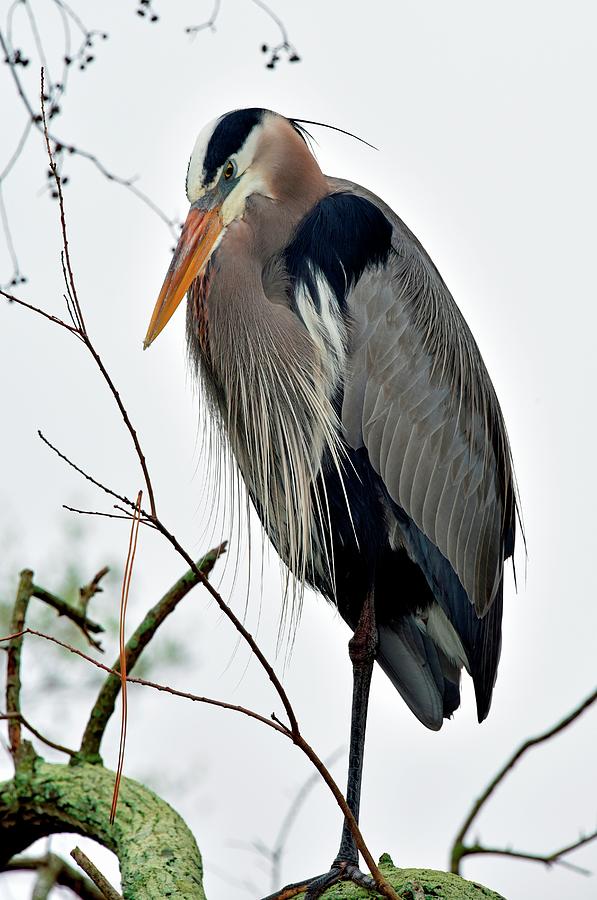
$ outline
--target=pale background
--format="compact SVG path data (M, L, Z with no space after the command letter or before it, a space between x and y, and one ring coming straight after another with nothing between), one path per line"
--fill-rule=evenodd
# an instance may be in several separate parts
M211 4L185 2L156 5L161 21L153 26L136 16L134 3L87 3L75 4L88 25L110 32L90 70L73 79L56 132L94 153L121 175L140 174L140 186L168 211L185 218L184 174L195 137L205 122L229 109L255 105L348 128L381 148L377 153L344 136L314 128L323 170L363 183L384 197L418 235L440 269L478 341L500 398L511 438L528 540L528 567L519 544L517 594L509 573L505 591L504 648L491 716L478 727L470 684L465 682L462 707L437 735L417 723L381 672L373 680L362 804L362 828L374 855L389 851L398 865L446 867L448 846L471 802L516 745L560 718L594 687L597 620L595 597L595 224L597 137L595 107L597 14L593 2L370 1L365 4L272 0L303 60L267 71L258 46L278 40L275 25L247 0L224 0L217 30L189 41L182 28L207 17ZM212 520L203 500L205 461L199 449L198 403L186 366L182 309L147 354L140 347L170 256L171 241L162 223L124 189L108 184L81 159L71 158L66 198L76 276L88 326L126 400L147 452L161 515L195 556L227 532ZM122 424L92 362L72 338L24 311L1 303L0 308L0 371L2 380L1 501L5 584L26 564L48 588L58 583L67 517L61 503L106 509L105 499L49 453L35 436L38 426L85 468L131 496L142 482ZM209 900L241 900L269 892L269 875L238 841L272 841L289 802L311 770L291 744L240 716L132 689L126 774L147 781L177 808L193 829L204 857ZM491 845L548 853L596 827L595 710L570 730L526 759L488 806L473 833ZM347 629L320 598L309 595L290 662L277 658L305 734L323 756L347 740L350 693ZM264 676L204 592L198 588L169 621L162 635L185 641L187 665L162 672L175 686L251 706L267 714L280 707ZM19 295L62 313L57 210L43 192L46 165L40 140L32 140L4 190L22 266L31 279ZM514 900L596 897L597 879L517 861L474 857L462 871ZM64 670L82 698L64 708L43 683L25 697L36 723L58 740L76 742L98 680L79 660L60 661L50 646L28 643L25 672L34 674L42 656ZM340 813L325 787L313 793L289 839L283 872L285 882L327 869L339 842ZM137 558L130 625L185 568L157 535L143 531ZM272 554L263 589L253 580L247 621L269 656L275 656L280 594L278 567ZM127 526L87 520L76 562L90 574L106 561L124 560ZM4 66L0 80L2 160L9 156L25 119ZM239 613L245 608L247 559L241 554L233 587L235 551L218 586ZM27 897L24 876L0 880L1 898ZM111 724L103 748L109 765L117 758L117 723ZM597 871L597 846L575 853L574 862ZM118 608L117 589L95 602L95 616ZM51 3L34 5L55 31L57 53L60 34ZM93 855L115 879L116 867L100 849ZM0 778L10 776L10 760L0 749ZM333 770L344 783L344 761ZM35 65L27 79L35 93Z

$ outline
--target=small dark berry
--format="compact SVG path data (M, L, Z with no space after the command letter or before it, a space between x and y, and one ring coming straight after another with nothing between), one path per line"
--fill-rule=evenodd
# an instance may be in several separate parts
M261 51L265 54L268 50L268 46L267 44L263 44L261 47Z

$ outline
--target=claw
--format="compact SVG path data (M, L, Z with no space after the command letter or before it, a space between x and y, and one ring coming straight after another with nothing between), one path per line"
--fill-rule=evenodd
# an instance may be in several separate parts
M289 900L301 893L305 892L305 900L318 900L328 888L342 881L350 881L368 890L375 892L376 888L375 882L370 876L365 874L353 863L345 862L334 863L329 871L321 875L288 885L276 893L268 896L262 900Z

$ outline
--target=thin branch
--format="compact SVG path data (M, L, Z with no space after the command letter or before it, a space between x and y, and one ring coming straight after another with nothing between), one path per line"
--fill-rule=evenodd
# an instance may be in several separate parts
M105 900L104 896L91 881L77 871L64 860L54 854L48 854L42 857L16 856L2 867L2 872L36 871L48 864L48 860L53 859L60 863L60 868L57 868L56 877L56 884L66 887L79 896L83 900Z
M85 872L98 888L103 896L108 900L123 900L122 895L116 891L100 871L79 847L75 847L71 852L70 855Z
M117 389L102 361L89 336L85 325L82 311L78 298L69 248L63 195L61 181L52 152L45 113L44 90L44 74L42 68L41 81L41 103L43 126L43 130L50 167L56 186L60 211L60 218L64 257L64 262L67 274L67 289L72 302L80 334L89 351L93 357L116 402L124 422L132 439L143 474L148 494L152 517L156 517L156 508L154 494L145 456L140 445L139 439Z
M50 314L43 310L9 293L2 289L0 289L0 295L5 297L10 302L26 308L38 314L52 322L64 328L75 336L80 337L77 329L60 318Z
M285 47L289 46L289 40L287 32L283 22L263 0L252 0L253 3L265 12L268 17L274 22L279 29L281 34L282 42Z
M481 855L495 855L542 863L549 866L558 864L584 876L590 876L592 872L561 857L597 839L597 829L591 834L584 836L572 843L550 854L537 854L513 850L509 848L492 848L477 844L465 847L462 856Z
M74 513L81 515L102 517L111 519L131 521L132 514L125 511L121 514L117 514L94 510L86 510L63 504L62 508ZM139 523L155 529L155 526L152 520L142 517ZM114 506L118 509L120 507Z
M144 650L155 635L159 627L176 608L180 602L199 581L195 573L189 569L146 614L141 622L129 639L126 646L126 668L128 672L132 671ZM110 674L102 686L90 714L79 752L81 756L92 761L97 761L101 743L108 722L114 711L116 700L120 691L120 660L116 659L111 670L117 675ZM219 557L225 552L226 544L224 543L208 552L196 565L204 575L208 576Z
M89 632L98 633L104 632L103 626L87 618L86 614L76 609L69 603L53 594L40 586L33 585L32 595L42 601L57 611L59 616L65 616L71 620L80 629L90 645L101 651L101 644L92 638Z
M109 573L109 566L104 566L98 571L87 585L82 586L79 590L79 605L82 613L87 617L87 610L89 602L97 593L101 593L103 589L100 585L101 580Z
M48 746L71 757L76 756L76 751L70 749L49 739L40 732L26 720L22 713L12 713L8 714L4 713L0 713L0 720L9 720L13 719L17 720L35 736L42 742Z
M206 21L198 25L185 27L184 32L194 36L199 32L206 29L213 31L215 31L215 23L219 14L221 6L221 0L214 0L213 7L210 16Z
M289 729L258 713L248 708L184 691L179 690L150 680L132 676L127 676L127 683L136 684L146 687L184 699L233 711L239 712L248 717L258 721L289 738L291 734ZM113 669L97 660L75 647L51 635L27 627L20 631L0 638L0 643L24 637L26 635L31 635L41 638L58 646L81 658L110 675L120 678L120 672Z
M529 749L547 741L565 729L570 725L597 701L597 688L592 693L567 715L555 725L538 735L523 742L501 768L472 806L453 842L451 854L451 871L459 875L459 864L467 849L464 840L471 826L486 803L502 781Z
M33 574L31 570L25 569L21 573L11 620L11 630L15 633L9 644L8 648L6 678L6 711L10 718L8 722L8 734L11 754L16 765L17 757L21 739L21 718L20 697L21 683L20 672L22 648L22 638L18 633L24 630L27 608L31 597L33 584L32 582Z
M116 499L133 509L135 504L127 497L117 493L103 484L79 467L53 445L43 434L39 429L38 436L56 455L87 480L106 493Z
M451 865L450 871L458 873L458 864L463 855L464 845L464 840L471 826L495 790L524 754L533 747L543 743L558 734L574 722L580 716L597 700L597 688L566 716L550 728L525 741L520 746L504 764L482 793L475 801L455 838L452 846Z

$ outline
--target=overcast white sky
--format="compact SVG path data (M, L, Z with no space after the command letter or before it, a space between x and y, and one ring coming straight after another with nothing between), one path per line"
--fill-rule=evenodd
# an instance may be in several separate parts
M388 201L421 239L445 278L478 340L502 404L511 437L528 540L528 568L518 553L519 593L508 576L505 594L504 647L491 715L478 727L470 685L465 685L462 707L437 735L417 722L380 671L373 681L362 803L362 828L375 855L388 850L398 865L445 868L450 842L471 802L516 745L559 719L595 686L597 624L595 548L595 226L597 135L595 108L597 14L591 1L480 3L476 0L370 0L365 4L272 0L303 60L267 71L258 45L278 39L275 27L249 0L223 0L217 31L188 40L182 28L209 15L210 3L155 4L162 20L153 26L135 16L135 3L74 3L86 23L110 34L87 73L74 77L56 131L124 175L140 174L140 184L166 211L185 217L184 176L195 136L205 122L231 108L262 105L290 115L331 122L361 135L381 149L376 153L343 136L317 129L318 157L325 171L363 183ZM197 399L186 370L182 309L148 354L140 346L170 255L171 241L162 223L125 190L107 183L81 159L71 159L66 197L76 276L89 327L128 405L146 448L162 516L197 557L215 530L203 500L204 460L198 448ZM103 499L49 453L35 436L38 427L89 470L131 496L141 485L138 467L113 404L91 363L74 340L15 307L0 304L0 360L3 436L0 446L2 532L17 545L5 556L13 571L31 565L41 583L57 584L56 552L68 516L61 503L106 509ZM266 730L240 717L134 691L131 700L126 773L153 784L187 819L204 855L208 900L240 900L269 892L268 876L236 841L272 841L289 802L310 771L300 753ZM597 713L594 709L571 730L527 758L486 808L474 832L487 844L548 853L596 826L595 746ZM321 599L309 594L285 681L305 734L323 756L347 740L350 694L347 630ZM204 594L197 590L164 628L164 637L185 635L193 662L168 677L180 687L252 706L267 714L278 706L265 678ZM20 295L51 310L61 311L60 243L55 206L41 192L46 166L40 141L32 139L4 191L22 266L31 279ZM476 857L464 864L464 873L513 899L595 898L597 879L521 862ZM283 872L285 882L326 869L337 849L341 817L323 786L312 795L290 837ZM154 534L142 532L134 579L131 622L183 572L180 562ZM58 717L51 693L27 698L56 740L75 742L92 696L81 662L71 660L68 677L82 681L81 704ZM280 592L277 564L272 556L260 604L258 583L253 584L247 622L271 657L275 655ZM125 526L89 521L80 562L90 571L125 554ZM26 119L4 65L0 74L2 167ZM245 607L247 559L241 555L235 587L230 566L219 586L238 612ZM34 1L54 40L49 59L60 53L60 23L49 0ZM578 852L572 860L597 872L597 846ZM23 880L2 881L1 897L25 897ZM118 743L115 723L104 744L106 761L114 765ZM96 602L96 616L118 604L117 591ZM255 888L232 887L221 874L251 881ZM10 273L8 254L0 247L1 278ZM28 655L55 659L50 648L36 646ZM10 774L8 759L0 755L0 777ZM27 73L33 94L37 77L32 64ZM333 770L344 783L343 761Z

